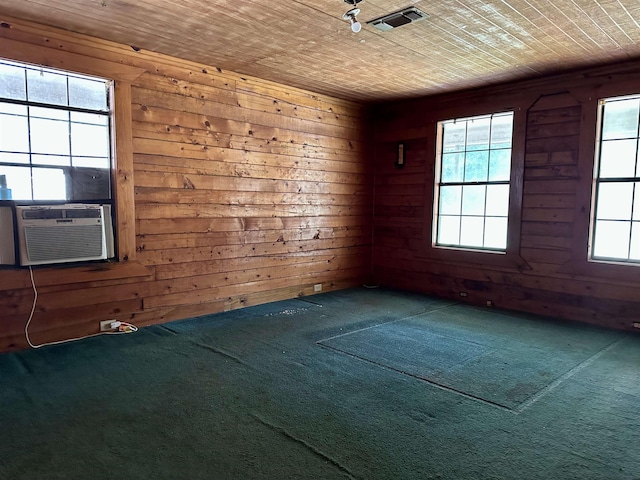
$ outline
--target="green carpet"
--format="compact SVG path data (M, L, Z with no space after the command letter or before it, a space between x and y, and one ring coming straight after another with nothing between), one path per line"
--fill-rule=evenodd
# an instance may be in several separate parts
M42 349L0 355L0 479L453 479L640 479L640 336L518 314L473 308L419 295L386 290L351 289L145 328L133 335L100 337Z
M476 310L471 313L469 306L453 306L404 319L332 337L318 342L322 345L383 367L403 373L472 398L512 410L521 411L569 376L583 368L619 342L622 336L615 332L579 335L573 325L555 325L550 329L547 322L521 319L517 322L491 311Z

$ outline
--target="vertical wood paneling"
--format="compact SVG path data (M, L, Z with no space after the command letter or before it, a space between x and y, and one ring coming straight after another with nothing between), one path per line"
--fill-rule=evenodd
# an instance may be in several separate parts
M577 161L579 146L581 118L581 107L578 101L567 93L543 96L528 110L527 118L525 167L522 224L527 233L524 237L520 255L530 264L545 265L544 269L553 270L570 260L571 252L570 236L563 235L573 223L574 217L575 194L578 187ZM553 235L545 235L543 230L550 223L557 225ZM556 224L568 224L564 229Z

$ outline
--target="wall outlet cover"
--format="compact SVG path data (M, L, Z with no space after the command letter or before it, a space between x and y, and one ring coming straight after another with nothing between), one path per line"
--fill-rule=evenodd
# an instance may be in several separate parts
M103 332L108 331L112 331L115 330L110 327L111 323L115 322L117 320L112 319L111 320L107 320L103 321L100 322L100 331Z

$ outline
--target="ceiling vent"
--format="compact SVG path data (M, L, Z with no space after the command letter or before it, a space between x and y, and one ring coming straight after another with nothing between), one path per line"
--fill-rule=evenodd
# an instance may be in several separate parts
M414 7L412 7L369 21L366 24L371 25L381 31L387 31L407 24L428 18L428 14Z

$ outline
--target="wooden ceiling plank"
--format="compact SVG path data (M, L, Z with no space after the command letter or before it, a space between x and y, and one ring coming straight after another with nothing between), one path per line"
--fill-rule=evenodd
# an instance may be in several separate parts
M543 19L547 26L547 28L551 28L555 33L566 37L575 45L579 47L588 54L591 53L590 46L586 45L570 34L568 30L551 19L549 15L545 14L542 10L532 3L527 0L520 0L536 13L539 17ZM553 8L551 3L547 2L540 8L547 9ZM531 0L534 2L537 0Z
M506 0L501 0L501 3L490 4L491 11L500 17L501 21L500 28L511 35L515 35L522 42L531 42L527 44L534 51L536 55L545 55L551 52L554 56L561 57L564 53L557 50L554 40L548 33L543 31L544 37L538 36L533 33L538 31L539 27L528 17ZM517 35L524 36L527 40L521 39ZM534 48L530 43L535 43L538 48ZM511 32L513 29L518 35Z
M246 96L266 87L271 80L286 85L272 91L275 101L287 102L287 88L316 91L324 95L346 99L345 111L356 102L409 97L484 86L490 83L556 72L563 69L640 56L640 4L635 0L457 0L436 3L408 0L367 0L359 4L361 22L410 6L419 8L431 15L423 21L387 32L380 32L365 24L359 34L352 33L342 15L350 6L341 0L186 0L178 3L158 0L20 0L0 0L0 12L104 39L97 42L103 57L113 60L122 55L125 63L143 65L151 72L162 73L170 69L163 54L176 57L176 62L188 69L189 77L175 75L178 79L233 91L240 87ZM38 38L37 26L25 23L24 32L6 32L0 29L0 37L18 40L13 34L32 36L31 43L45 46L46 39L56 39L63 50L84 55L97 44L94 40L42 27ZM308 94L296 93L309 101L309 107L329 114L329 103ZM138 53L128 49L127 44L142 50ZM254 104L255 108L268 109L272 107ZM224 69L224 74L218 74L214 68Z
M598 48L613 46L619 48L618 44L612 41L613 39L599 27L593 28L594 23L590 17L576 4L574 0L554 0L554 2L549 3L550 7L554 9L558 13L560 17L564 17L567 21L566 26L577 34L586 39ZM580 20L587 20L580 24Z

